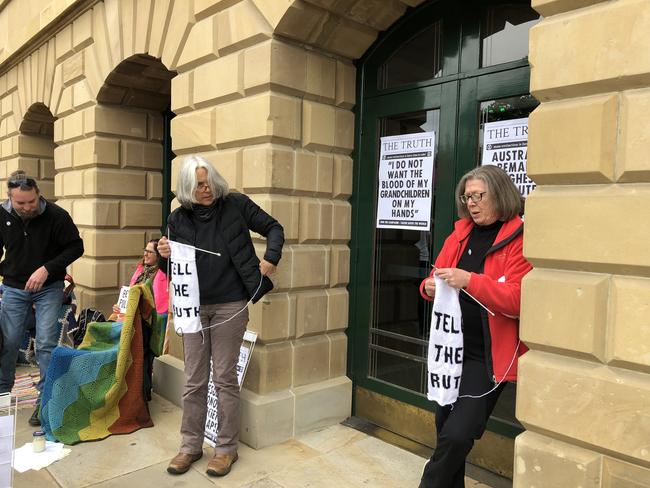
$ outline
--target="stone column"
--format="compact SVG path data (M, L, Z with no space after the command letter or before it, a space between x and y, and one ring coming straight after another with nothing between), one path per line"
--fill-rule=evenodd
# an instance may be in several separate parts
M128 283L146 241L159 234L161 225L162 159L162 118L159 113L119 106L95 105L58 119L55 124L55 140L58 145L55 151L55 192L61 206L67 209L80 229L85 246L85 255L72 265L72 275L78 285L78 299L80 308L93 307L109 313L117 298L118 287Z
M524 254L536 268L523 281L521 337L532 349L521 359L517 398L517 416L528 430L517 438L514 468L514 487L650 487L650 327L650 292L649 213L645 205L650 197L650 58L646 47L650 44L650 2L639 0L613 2L558 0L537 0L532 3L545 19L532 29L530 38L531 92L543 103L530 117L529 173L539 186L527 200Z
M255 448L277 443L308 430L342 420L351 413L351 383L346 374L348 308L349 248L351 208L347 200L351 193L354 117L350 109L354 102L354 66L328 55L272 38L251 2L241 2L226 10L209 16L195 24L177 67L179 74L172 81L172 110L177 114L172 123L172 140L177 159L174 163L175 174L184 154L199 152L210 160L236 190L246 193L284 225L286 240L283 257L274 280L276 290L250 309L250 328L259 334L242 394L243 421L241 439ZM253 236L258 254L262 257L266 243L258 236ZM208 14L196 6L198 19Z

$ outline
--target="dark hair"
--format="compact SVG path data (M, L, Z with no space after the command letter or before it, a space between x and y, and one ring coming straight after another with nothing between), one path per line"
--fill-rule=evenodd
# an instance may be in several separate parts
M158 256L158 246L159 238L155 238L148 241L147 244L152 243L154 246L154 250Z
M152 243L154 247L154 251L156 252L156 255L159 259L160 255L158 252L158 244L159 240L160 239L156 238L148 241L147 242L146 244L147 244ZM142 265L144 265L144 257L143 255L141 262ZM145 246L146 249L146 245Z
M7 187L9 192L12 189L19 188L23 191L29 191L35 189L37 193L41 193L37 183L35 179L27 176L23 170L17 170L11 173L7 181Z
M524 201L519 191L508 174L504 170L497 166L493 165L484 165L471 170L464 175L459 182L456 188L456 204L459 218L469 218L470 216L467 205L462 202L460 198L464 193L467 181L472 180L480 180L484 182L487 188L488 196L494 204L496 213L499 220L508 221L523 213Z

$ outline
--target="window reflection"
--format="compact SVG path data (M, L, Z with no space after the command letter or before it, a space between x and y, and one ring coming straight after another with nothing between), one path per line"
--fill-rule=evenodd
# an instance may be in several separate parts
M483 16L481 28L482 55L481 66L485 67L526 58L528 54L528 35L530 28L542 18L529 5L521 4L506 4L487 8Z
M442 21L438 21L427 28L399 47L379 69L378 84L378 89L386 89L420 81L424 81L442 76Z

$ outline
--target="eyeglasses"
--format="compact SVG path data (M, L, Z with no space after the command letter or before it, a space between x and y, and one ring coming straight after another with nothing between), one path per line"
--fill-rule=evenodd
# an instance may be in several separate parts
M477 192L475 193L460 195L460 200L463 204L467 204L469 200L470 200L475 203L476 203L480 202L483 198L483 194L484 195L488 192Z
M199 182L197 185L197 191L204 191L211 188L210 187L209 184L204 182Z
M144 250L143 248L143 253L146 254L156 254L156 251L152 251L145 248Z
M37 188L37 183L33 178L27 177L19 177L15 178L11 178L7 181L7 185L9 189L13 189L18 188L25 190Z

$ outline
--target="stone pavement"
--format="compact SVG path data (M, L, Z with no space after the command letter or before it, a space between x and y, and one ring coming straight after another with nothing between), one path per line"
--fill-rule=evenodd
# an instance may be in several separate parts
M346 426L336 425L318 430L280 444L255 451L242 443L239 450L239 459L228 476L221 478L210 478L204 473L212 449L205 445L203 459L195 463L189 472L178 477L166 473L167 462L176 454L180 439L179 432L181 409L155 394L150 406L155 426L127 435L111 436L101 441L81 443L70 447L72 452L65 458L42 470L14 474L14 488L51 487L75 488L88 487L99 488L120 487L158 488L175 487L208 487L212 486L260 488L327 487L417 487L425 459ZM17 423L16 448L30 441L33 429L27 422L32 409L23 407L19 412ZM489 488L489 486L467 478L467 488Z

